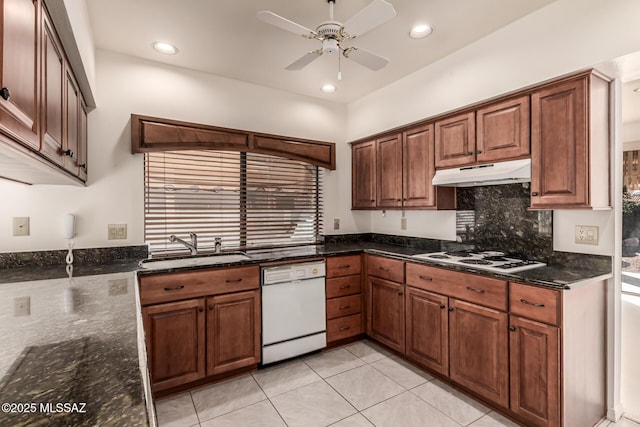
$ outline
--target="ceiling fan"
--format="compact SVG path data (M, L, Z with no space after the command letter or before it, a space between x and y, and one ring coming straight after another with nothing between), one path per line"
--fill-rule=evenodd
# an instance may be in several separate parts
M302 69L323 54L332 55L339 54L374 71L382 69L390 60L363 49L352 46L347 47L343 46L344 42L362 35L393 18L396 14L393 5L384 0L374 0L344 23L339 22L334 20L334 10L335 0L327 0L329 7L329 21L322 22L313 30L289 20L270 11L257 11L257 17L264 22L309 39L315 39L322 42L322 47L316 50L311 51L289 65L285 69L292 71ZM338 72L338 80L342 76Z

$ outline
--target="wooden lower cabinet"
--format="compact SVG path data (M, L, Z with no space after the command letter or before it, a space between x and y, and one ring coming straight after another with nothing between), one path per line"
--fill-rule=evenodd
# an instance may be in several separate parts
M412 361L445 375L449 375L449 353L448 298L444 296L425 291L406 287L406 356Z
M368 276L368 311L367 334L384 344L404 354L405 346L404 285L375 277Z
M241 368L258 364L260 360L260 300L259 291L252 291L216 296L207 298L207 319L206 323L207 343L207 375L215 375Z
M450 341L450 378L454 381L484 397L504 407L508 407L509 401L509 380L507 323L508 315L503 312L452 298L450 302L449 315Z
M529 425L536 426L555 426L560 424L560 351L559 328L515 316L510 316L510 364L511 410L526 420Z
M166 303L143 307L143 321L145 327L149 369L151 377L152 389L155 392L188 383L205 377L205 298L199 298L183 301Z

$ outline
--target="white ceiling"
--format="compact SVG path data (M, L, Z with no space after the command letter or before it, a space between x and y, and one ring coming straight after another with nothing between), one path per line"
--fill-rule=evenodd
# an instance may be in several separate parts
M394 19L351 42L347 46L358 46L390 59L390 63L381 71L371 71L347 60L342 61L342 81L337 81L337 57L322 56L301 71L285 71L285 67L307 52L321 47L319 41L305 39L259 21L256 17L257 10L268 10L312 29L329 18L327 0L88 0L88 6L96 47L104 49L301 94L343 103L351 102L395 81L550 3L555 0L390 0L398 14ZM371 0L337 0L334 19L343 22L367 5ZM433 35L421 40L409 39L408 34L411 26L425 22L434 28ZM162 55L151 49L151 43L158 40L170 42L178 47L179 54L171 56ZM339 90L332 94L322 94L319 87L328 82L337 84Z

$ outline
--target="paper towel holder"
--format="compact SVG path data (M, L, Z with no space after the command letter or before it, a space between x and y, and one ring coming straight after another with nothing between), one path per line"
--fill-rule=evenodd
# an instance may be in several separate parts
M67 214L65 215L64 224L64 235L66 239L72 239L75 237L76 233L76 219L75 215L71 214Z

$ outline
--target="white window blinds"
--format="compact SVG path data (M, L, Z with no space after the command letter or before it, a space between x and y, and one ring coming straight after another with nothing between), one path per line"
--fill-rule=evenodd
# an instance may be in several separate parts
M216 236L222 238L223 249L248 249L300 244L316 243L322 226L322 186L321 173L318 167L301 162L273 156L253 153L199 150L193 151L155 152L145 154L145 239L150 245L151 253L186 249L181 244L169 242L169 236L174 235L188 241L190 231L198 234L198 246L200 250L213 248Z

